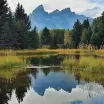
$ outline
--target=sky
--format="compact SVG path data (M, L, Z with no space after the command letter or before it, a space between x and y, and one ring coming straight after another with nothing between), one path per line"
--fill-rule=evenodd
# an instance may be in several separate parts
M77 13L78 14L83 14L87 16L92 17L92 18L100 16L104 9L104 0L7 0L9 4L9 5L14 13L16 6L18 2L23 5L24 9L25 9L26 13L30 14L35 8L42 4L44 7L46 11L51 12L56 9L57 9L61 10L65 8L70 7L72 11Z

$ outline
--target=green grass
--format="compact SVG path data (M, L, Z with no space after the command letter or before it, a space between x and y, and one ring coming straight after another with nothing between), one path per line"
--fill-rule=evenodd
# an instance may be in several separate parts
M77 68L77 60L74 58L68 58L66 56L61 64L63 66L67 68L72 68L70 69Z
M104 59L96 58L89 56L87 57L82 57L78 60L77 60L74 58L65 58L61 64L63 68L64 67L65 67L73 69L79 69L80 71L80 69L90 72L100 72L98 71L103 72L104 72Z
M6 69L10 68L8 69L15 67L19 67L17 66L21 67L19 66L25 66L27 63L25 59L20 58L16 56L0 56L0 69L4 69L8 68Z
M79 61L79 67L84 69L87 70L95 71L100 70L104 70L104 59L97 58L91 57L81 57Z

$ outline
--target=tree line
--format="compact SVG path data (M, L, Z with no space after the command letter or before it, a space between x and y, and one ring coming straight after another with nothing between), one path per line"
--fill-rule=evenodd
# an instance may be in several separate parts
M23 49L32 48L36 48L38 47L37 42L38 44L38 34L36 28L34 28L34 29L30 31L31 27L31 22L29 20L29 16L26 14L24 9L22 5L18 3L17 7L16 8L15 12L14 14L8 6L7 1L8 0L0 0L0 49Z
M97 48L104 48L104 13L99 17L94 19L92 24L90 24L88 19L84 20L82 24L78 19L76 22L75 22L72 30L58 29L49 29L46 27L42 30L39 32L38 32L36 27L33 27L35 28L31 30L31 23L29 19L29 16L26 14L24 9L22 5L18 3L14 14L8 6L7 1L8 0L0 0L0 49L28 49L47 48L53 49L62 48L87 48L85 47L91 45Z

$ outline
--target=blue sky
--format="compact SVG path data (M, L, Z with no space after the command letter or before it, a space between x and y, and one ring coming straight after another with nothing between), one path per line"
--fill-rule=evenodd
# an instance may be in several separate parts
M20 2L23 5L26 11L28 14L31 13L36 7L39 6L40 4L43 4L46 11L50 12L56 9L62 10L64 8L70 7L72 11L75 11L76 13L78 13L78 14L83 14L84 13L84 11L86 12L87 11L87 13L84 14L90 17L93 16L94 17L100 16L103 10L104 10L104 1L103 0L7 0L12 9L12 11L15 11L15 8L18 2ZM93 15L90 15L94 11ZM99 8L99 9L96 9L96 8ZM90 11L88 11L89 9ZM93 10L92 12L91 10ZM95 11L94 8L95 8ZM96 11L96 12L95 12Z

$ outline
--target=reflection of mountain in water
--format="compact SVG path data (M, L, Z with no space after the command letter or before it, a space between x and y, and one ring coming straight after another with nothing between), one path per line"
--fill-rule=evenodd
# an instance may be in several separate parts
M32 75L31 78L32 86L35 91L36 92L40 95L43 96L47 88L48 90L49 86L51 88L53 88L58 91L62 89L65 91L70 93L72 90L72 88L76 88L76 86L78 83L72 75L65 74L61 72L56 72L58 73L51 72L46 76L42 73L44 72L39 71L39 73L37 75L36 81L35 79Z

